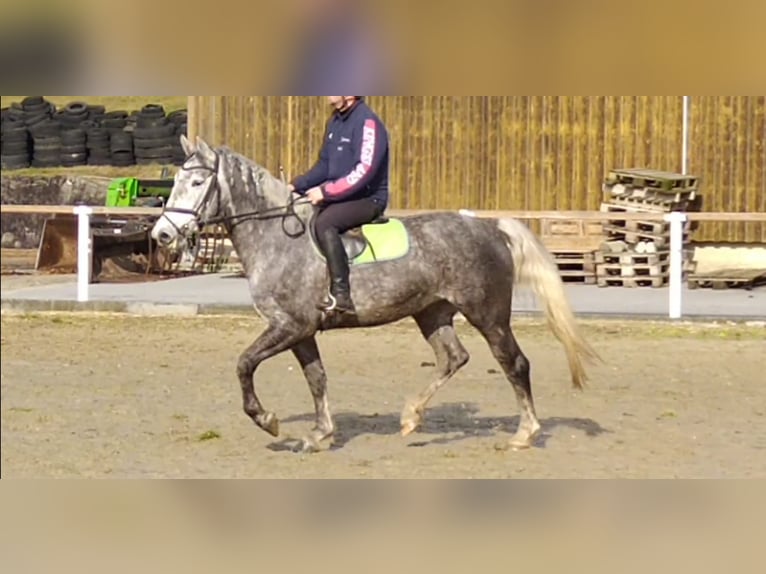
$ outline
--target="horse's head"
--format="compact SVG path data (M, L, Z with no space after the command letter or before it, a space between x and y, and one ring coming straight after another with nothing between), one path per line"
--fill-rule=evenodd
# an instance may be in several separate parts
M218 181L218 174L220 166L220 155L198 136L195 146L182 134L181 142L187 158L175 177L175 183L162 215L154 226L151 235L163 248L179 247L180 240L188 239L198 232L209 221L219 215L222 208L221 197L221 188Z

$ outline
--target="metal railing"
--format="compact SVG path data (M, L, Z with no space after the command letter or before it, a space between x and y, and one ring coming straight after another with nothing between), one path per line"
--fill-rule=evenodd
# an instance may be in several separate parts
M509 218L531 221L553 220L562 221L624 221L665 222L670 225L670 248L669 319L681 319L683 315L682 305L683 301L684 230L686 223L707 221L720 222L766 222L766 212L748 213L721 212L717 213L660 213L626 212L622 213L569 211L565 212L521 211L488 211L474 212L462 210L463 215L481 218ZM151 216L161 216L161 208L112 208L93 206L0 205L0 214L45 214L74 215L78 217L77 302L87 302L91 299L89 291L91 256L91 219L93 215L126 217ZM402 217L436 212L433 210L392 210L386 213L390 217Z

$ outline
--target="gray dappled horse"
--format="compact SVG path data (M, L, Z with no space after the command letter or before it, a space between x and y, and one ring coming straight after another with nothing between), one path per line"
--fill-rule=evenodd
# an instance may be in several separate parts
M333 437L335 427L327 397L327 379L316 341L318 331L374 327L413 317L437 357L438 379L404 407L401 422L404 437L418 430L430 399L469 361L469 355L459 340L452 322L459 312L482 334L514 389L521 412L519 428L511 443L511 448L528 448L542 429L536 415L530 379L530 363L521 350L510 328L513 287L530 287L542 304L550 327L565 348L574 386L582 390L587 378L582 360L599 358L578 332L555 261L527 227L513 219L480 219L453 213L433 213L365 226L366 241L351 233L344 237L351 261L351 291L356 307L356 316L343 316L334 324L315 307L330 285L328 271L310 232L314 208L290 194L285 183L248 159L224 147L215 150L198 137L195 146L182 135L182 144L188 158L178 174L163 215L152 230L152 236L163 248L176 248L207 224L223 223L245 270L255 310L269 323L265 331L240 357L237 369L247 415L262 429L276 437L280 435L278 417L265 409L255 393L254 373L262 362L290 350L302 367L316 405L316 427L303 443L304 450L315 450Z

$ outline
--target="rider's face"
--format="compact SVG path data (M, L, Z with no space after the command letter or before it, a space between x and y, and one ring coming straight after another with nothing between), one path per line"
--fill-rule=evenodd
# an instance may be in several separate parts
M334 108L339 111L343 111L352 105L352 104L356 96L327 96L328 103Z

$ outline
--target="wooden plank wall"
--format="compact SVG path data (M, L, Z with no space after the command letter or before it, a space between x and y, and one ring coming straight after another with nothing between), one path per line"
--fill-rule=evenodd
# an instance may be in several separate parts
M640 167L672 171L682 170L682 96L370 96L369 103L387 123L392 137L392 207L411 209L542 210L594 210L600 208L602 179L610 169ZM691 171L701 177L706 211L766 211L766 96L692 96ZM316 158L328 110L321 96L190 96L190 133L198 133L214 144L226 143L274 172L283 164L289 177L309 167ZM766 242L766 226L760 223L704 223L696 236L697 240L727 242Z

